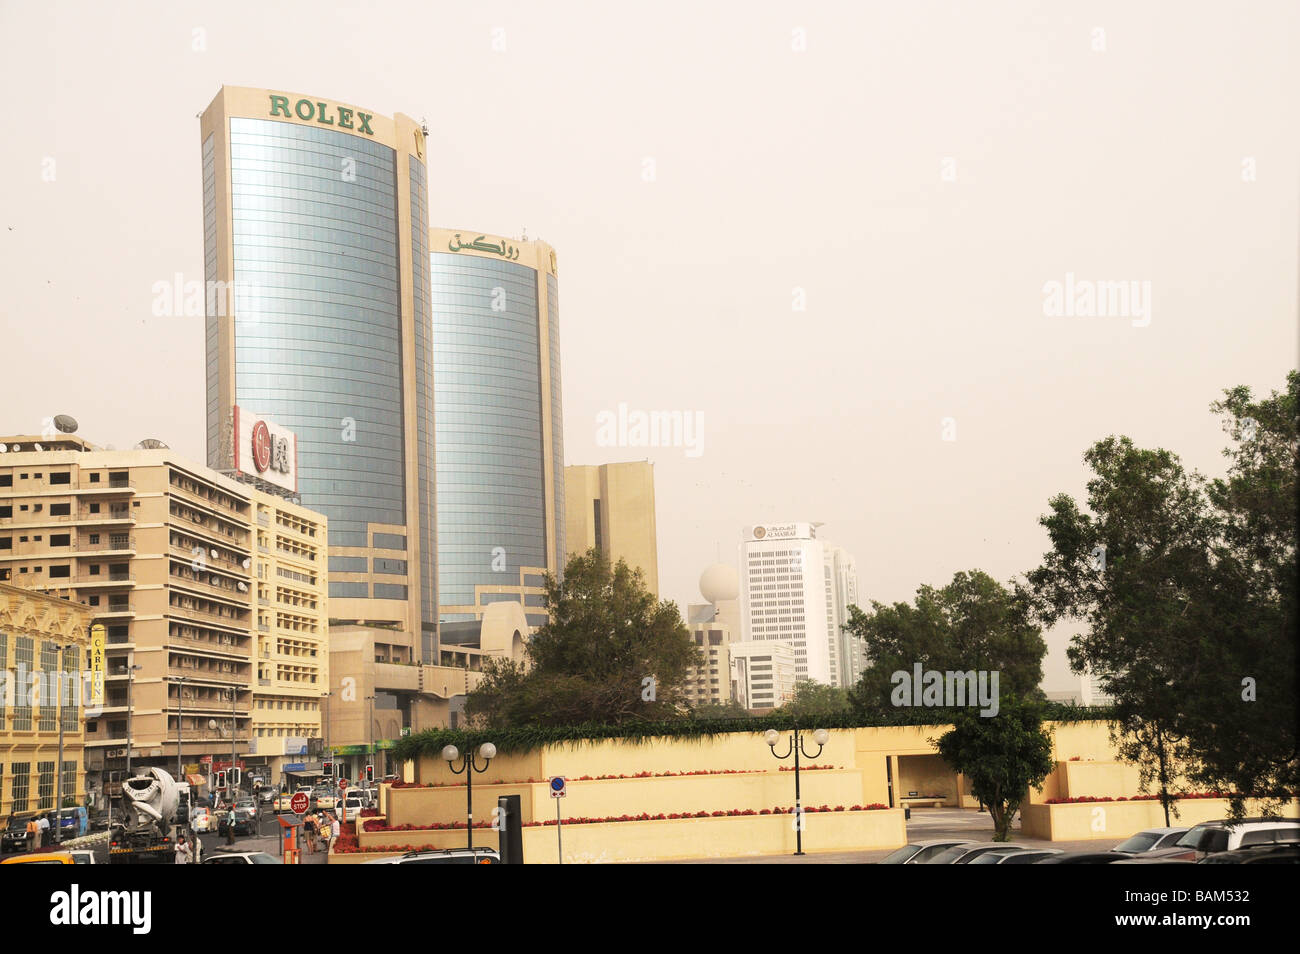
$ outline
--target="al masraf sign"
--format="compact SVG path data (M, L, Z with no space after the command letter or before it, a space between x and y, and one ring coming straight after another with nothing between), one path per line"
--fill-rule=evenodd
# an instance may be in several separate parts
M751 527L745 537L756 540L807 539L815 539L816 535L813 525L806 523L790 523L774 525L762 525Z
M277 424L268 417L251 412L236 405L233 409L233 431L234 435L233 464L236 471L259 478L293 493L297 493L297 458L296 437L291 431Z

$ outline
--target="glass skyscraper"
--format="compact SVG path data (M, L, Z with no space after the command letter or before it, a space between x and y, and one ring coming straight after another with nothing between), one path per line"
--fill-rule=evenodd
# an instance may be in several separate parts
M224 87L202 116L205 258L209 295L206 333L208 464L220 470L231 467L233 406L268 416L297 435L301 503L327 515L330 523L330 617L403 626L418 634L423 658L435 656L437 615L436 557L427 192L423 132L408 116L383 117L343 104L269 90Z
M522 603L529 623L535 627L547 621L541 600L543 572L561 573L564 554L564 502L558 287L554 251L546 243L437 228L430 233L436 452L440 619L449 623L478 619L487 605L504 599Z

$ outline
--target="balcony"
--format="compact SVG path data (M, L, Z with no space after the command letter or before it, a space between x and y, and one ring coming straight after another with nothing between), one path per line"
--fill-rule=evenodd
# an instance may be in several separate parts
M211 594L242 606L249 595L247 591L241 591L236 588L217 585L202 579L173 573L169 575L169 583L173 586L184 587Z
M78 551L100 552L105 551L135 552L136 540L133 534L110 534L105 540L101 534L101 541L92 543L87 538L78 540L76 544Z
M96 616L102 617L111 616L126 616L133 615L136 611L134 602L116 602L110 603L105 607L92 609Z
M168 609L168 615L176 618L201 620L235 629L246 630L249 621L247 617L232 617L205 610L169 604Z

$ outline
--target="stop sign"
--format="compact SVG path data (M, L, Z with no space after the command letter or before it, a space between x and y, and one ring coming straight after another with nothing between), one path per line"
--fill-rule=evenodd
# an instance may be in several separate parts
M303 792L299 792L292 795L290 806L292 811L296 814L302 814L306 813L309 807L309 799L307 793Z
M349 781L345 778L341 778L338 782L338 786L340 790L346 790Z

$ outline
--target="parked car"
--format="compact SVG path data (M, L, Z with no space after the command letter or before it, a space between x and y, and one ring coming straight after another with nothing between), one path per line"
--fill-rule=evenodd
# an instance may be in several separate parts
M281 859L265 852L248 852L226 851L219 847L201 861L203 865L224 864L247 865L259 865L282 864Z
M1188 829L1187 827L1164 827L1146 829L1135 834L1118 844L1111 850L1132 855L1139 855L1147 852L1174 846L1177 841Z
M2 834L0 834L0 855L27 851L29 844L26 827L31 818L31 815L11 815Z
M1026 849L1018 845L1004 845L1000 849L980 853L970 858L968 864L991 865L1000 863L1013 854L1025 853Z
M354 796L350 795L343 799L342 810L340 821L344 822L357 820L364 807L360 799Z
M0 864L50 864L71 865L76 863L72 855L66 852L30 852L3 859Z
M46 818L50 824L47 840L65 841L84 836L89 830L89 816L85 806L66 807L57 813L59 817L56 820L56 812L52 810L40 816ZM55 826L61 823L61 837L55 838Z
M1210 854L1200 860L1200 864L1300 864L1300 844L1285 844L1280 843L1250 846L1229 851Z
M1039 864L1109 864L1121 861L1130 861L1132 856L1113 851L1103 851L1101 852L1079 852L1063 853L1039 859L1032 863Z
M209 809L204 807L196 807L192 809L190 819L190 828L197 833L211 831L212 818Z
M918 864L925 863L939 853L951 847L968 844L977 844L974 841L948 838L944 839L911 842L892 852L876 864Z
M1021 864L1032 864L1049 857L1063 853L1062 849L1050 849L1028 848L1021 851L1000 855L995 863L1012 865Z
M454 849L413 851L390 858L367 861L362 864L501 864L498 850L489 848L458 848Z
M329 787L324 786L320 786L313 791L314 806L319 809L326 810L332 810L336 808L337 802L337 794L335 790Z
M1146 853L1147 858L1165 857L1194 861L1211 854L1264 844L1291 843L1300 842L1300 819L1265 818L1257 816L1236 822L1226 819L1209 821L1193 826L1176 841L1174 846Z
M97 862L93 851L85 849L73 849L66 852L72 856L76 864L96 864Z
M1003 842L985 843L971 842L953 846L938 853L924 864L968 864L981 854L992 851L1015 850L1015 846L1010 846Z

